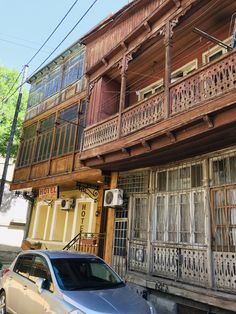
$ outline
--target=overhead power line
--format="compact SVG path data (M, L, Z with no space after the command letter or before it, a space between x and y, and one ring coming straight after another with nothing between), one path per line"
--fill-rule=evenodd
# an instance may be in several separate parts
M75 0L74 2L67 12L60 21L52 32L47 38L41 46L37 51L27 63L29 65L32 61L38 54L50 39L59 27L63 22L73 8L76 4L78 1L79 0Z
M49 55L36 69L31 76L39 70L43 65L52 55L61 45L68 37L74 30L83 19L88 13L92 8L98 0L94 0L93 2L85 12L82 16L73 27L63 39L54 49Z
M65 19L76 4L78 1L79 0L75 0L73 4L71 6L67 12L60 21L51 33L40 47L36 52L30 59L26 64L29 65L42 49L47 43L59 27ZM12 95L8 97L18 81L23 71L24 67L23 68L11 86L9 90L5 96L5 97L2 98L2 102L4 102L8 100L20 87L21 89L22 84L26 83L24 82L22 82L21 86L18 87ZM24 46L26 45L22 45L20 46ZM4 41L6 41L5 39Z
M89 12L98 0L94 0L93 2L85 12L82 16L76 23L63 39L49 55L36 69L31 76L35 74L42 66L52 55L61 45L68 37ZM25 81L20 84L10 96L4 99L5 102L15 94L19 88L20 88L27 82L28 78ZM72 6L70 10L71 10L78 0L76 0ZM27 64L33 60L34 56L29 60L29 61ZM44 43L41 48L43 48L43 45L46 44L47 40ZM65 14L68 15L68 14L69 13ZM60 21L59 25L61 23ZM64 18L63 19L64 21Z

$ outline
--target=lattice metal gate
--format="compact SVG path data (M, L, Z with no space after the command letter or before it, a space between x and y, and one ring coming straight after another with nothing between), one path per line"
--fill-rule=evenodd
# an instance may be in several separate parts
M115 215L115 227L113 241L113 256L112 263L113 267L119 275L124 279L127 271L127 242L128 220L128 211L127 206L122 207L124 208L116 209Z

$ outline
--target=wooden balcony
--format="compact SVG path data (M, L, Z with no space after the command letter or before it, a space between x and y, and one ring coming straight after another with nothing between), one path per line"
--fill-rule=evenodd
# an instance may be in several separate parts
M126 136L141 129L146 127L159 121L163 118L164 98L164 93L162 92L157 94L145 101L136 104L128 108L122 112L121 117L121 136ZM118 133L119 135L118 128L119 130L118 122L119 124L118 113L108 119L90 127L85 129L84 140L84 150L96 147L106 143L110 142L119 138Z
M165 91L157 93L141 102L135 104L127 108L119 115L118 113L105 120L100 122L85 129L83 150L81 158L86 165L92 167L100 167L117 162L117 170L124 161L124 160L150 153L159 149L163 146L177 144L178 140L188 140L188 135L187 130L189 130L189 138L198 135L214 130L215 134L222 128L234 123L236 114L235 109L236 95L235 97L236 79L236 53L235 50L231 52L195 71L191 74L171 84L169 92L169 108L166 108L167 101ZM177 136L180 131L181 136ZM139 152L137 146L140 146ZM109 169L115 169L113 166ZM226 136L221 134L222 137Z
M199 106L205 102L223 95L230 91L236 87L236 53L227 54L221 59L198 70L193 74L173 84L170 89L170 109L169 107L170 117L192 109L194 107ZM161 121L164 117L164 92L160 92L147 99L128 108L121 113L121 137L127 136L141 129ZM119 123L118 114L116 114L107 119L85 129L84 138L84 145L83 150L87 150L115 140L119 138L118 132L119 128L118 123Z

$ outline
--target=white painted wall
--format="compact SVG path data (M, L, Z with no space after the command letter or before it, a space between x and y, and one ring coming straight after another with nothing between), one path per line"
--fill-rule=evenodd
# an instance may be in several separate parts
M0 245L20 246L23 239L27 213L28 203L26 200L21 197L16 197L14 192L9 191L9 183L12 179L14 169L14 165L11 160L9 165L6 179L8 183L5 184L5 186L2 204L0 208ZM1 177L4 165L4 158L0 158L0 175ZM21 226L13 225L12 222L16 223L25 224Z

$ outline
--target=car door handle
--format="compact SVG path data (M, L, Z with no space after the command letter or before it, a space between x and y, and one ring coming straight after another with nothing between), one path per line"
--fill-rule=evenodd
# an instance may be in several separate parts
M23 287L24 290L27 290L27 286L25 284Z

